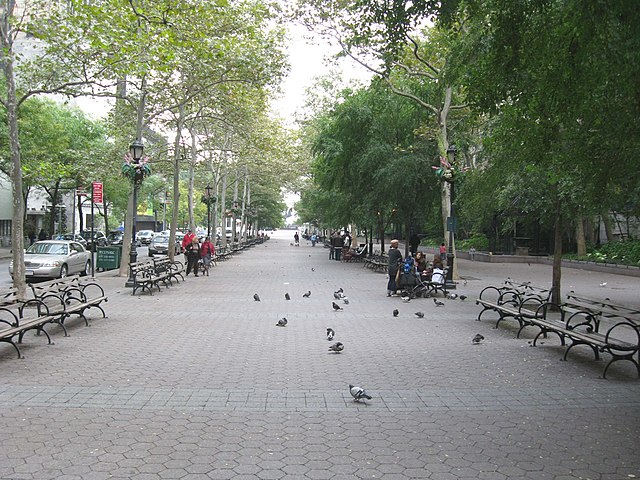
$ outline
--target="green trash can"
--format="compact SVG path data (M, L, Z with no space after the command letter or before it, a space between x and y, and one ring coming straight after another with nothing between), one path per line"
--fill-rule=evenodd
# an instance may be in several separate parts
M101 270L99 269L106 270L118 269L120 265L120 261L122 253L122 246L110 246L108 247L97 247L96 260L96 269Z

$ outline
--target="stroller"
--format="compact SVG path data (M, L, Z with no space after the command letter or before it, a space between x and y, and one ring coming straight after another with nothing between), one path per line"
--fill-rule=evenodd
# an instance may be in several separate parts
M407 296L411 298L416 298L417 294L416 290L420 283L416 273L415 265L414 265L412 257L407 257L403 263L399 266L397 279L396 280L396 286L398 290L400 290L403 297Z

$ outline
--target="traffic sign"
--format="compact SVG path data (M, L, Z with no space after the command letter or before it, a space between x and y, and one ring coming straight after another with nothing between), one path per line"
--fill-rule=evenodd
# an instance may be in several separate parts
M101 182L92 182L92 199L93 203L98 204L102 204L103 202L103 183Z

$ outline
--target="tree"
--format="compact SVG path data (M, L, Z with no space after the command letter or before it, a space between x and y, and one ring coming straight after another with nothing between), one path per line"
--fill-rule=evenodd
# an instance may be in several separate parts
M554 303L560 300L562 236L566 227L581 222L584 216L606 210L627 196L619 192L638 192L638 176L630 176L639 153L640 94L637 88L637 79L640 72L640 16L635 6L623 1L595 2L550 0L541 2L511 2L507 0L471 0L462 4L456 13L457 22L463 22L468 33L452 52L456 64L466 66L454 72L467 87L468 97L479 110L494 115L485 142L486 176L497 175L501 185L511 185L530 213L553 223L555 233L554 264L552 283Z

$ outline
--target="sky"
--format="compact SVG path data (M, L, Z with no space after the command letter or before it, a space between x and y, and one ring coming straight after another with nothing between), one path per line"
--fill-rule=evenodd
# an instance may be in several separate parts
M349 58L334 59L329 57L339 52L339 48L331 45L325 40L309 31L301 25L290 23L288 26L290 41L288 45L288 51L291 68L288 76L283 83L283 95L273 103L272 108L292 126L295 114L303 108L305 103L305 90L313 85L316 78L328 73L330 68L335 69L342 73L345 85L352 81L367 82L371 77L370 72Z

